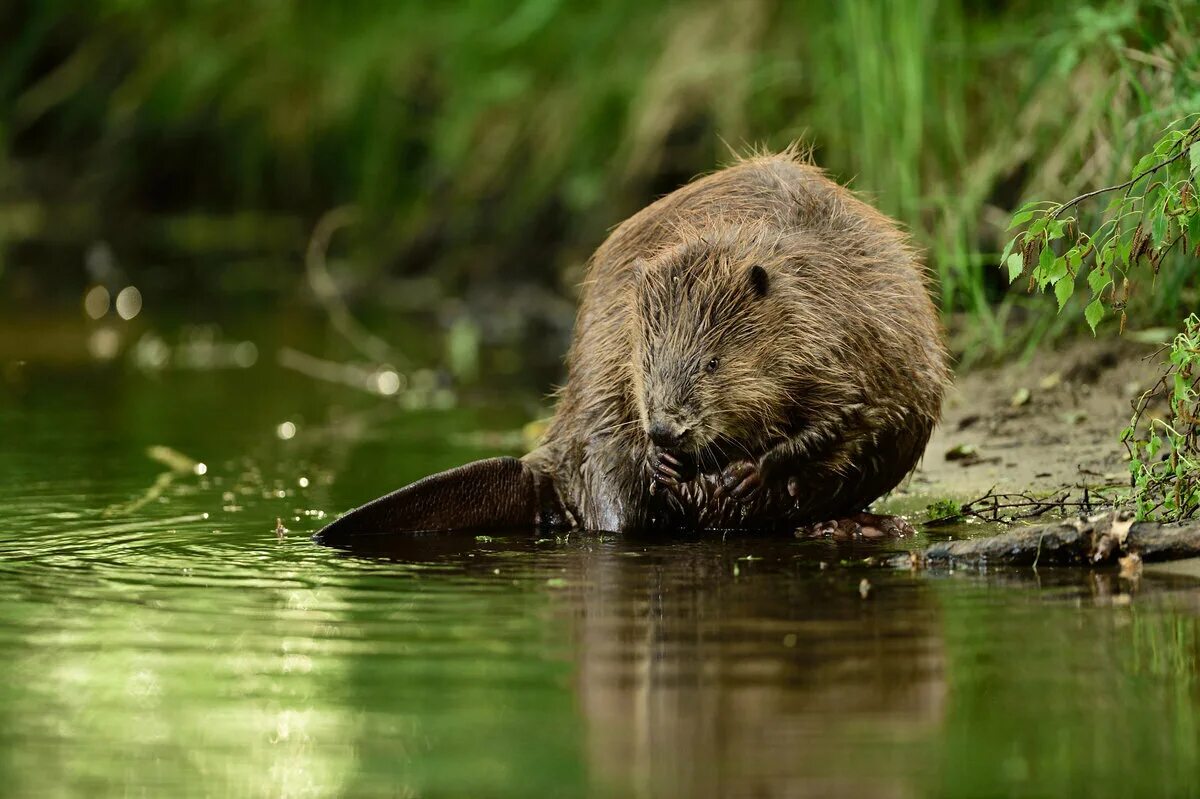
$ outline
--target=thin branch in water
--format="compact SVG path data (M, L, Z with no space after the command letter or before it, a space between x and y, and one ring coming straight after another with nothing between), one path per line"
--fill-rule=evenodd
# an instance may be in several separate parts
M324 308L335 330L340 334L366 358L377 363L389 363L406 366L408 361L386 342L366 329L352 314L338 290L327 268L326 257L332 237L339 230L353 223L357 218L357 210L351 206L342 206L330 210L319 219L310 239L305 258L305 267L309 283L316 297Z
M392 396L401 392L405 387L405 378L386 367L382 369L357 363L344 363L323 359L285 346L278 351L278 362L282 366L314 379L346 386L382 396Z

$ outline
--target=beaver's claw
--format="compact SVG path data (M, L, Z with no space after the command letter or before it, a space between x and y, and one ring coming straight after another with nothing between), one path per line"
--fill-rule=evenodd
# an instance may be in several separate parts
M670 487L678 487L685 479L686 467L682 459L665 450L654 447L647 453L646 466L648 474L654 484L663 484Z
M716 492L718 497L728 496L740 500L748 498L754 494L762 485L762 473L758 465L750 461L739 461L731 464L725 468L721 475Z

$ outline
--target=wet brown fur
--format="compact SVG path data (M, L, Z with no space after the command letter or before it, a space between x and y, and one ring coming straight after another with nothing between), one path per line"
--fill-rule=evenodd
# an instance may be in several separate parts
M524 461L554 478L563 502L584 527L623 530L657 525L723 527L783 527L853 513L896 486L918 461L938 417L949 371L927 275L915 251L895 223L829 179L795 150L753 157L695 181L657 201L619 226L591 258L568 362L568 377L543 443ZM701 473L668 491L656 491L644 465L654 451L645 431L653 414L666 414L695 430L689 447ZM721 470L740 459L761 467L764 487L742 500L721 495ZM715 357L719 365L710 373L703 368Z

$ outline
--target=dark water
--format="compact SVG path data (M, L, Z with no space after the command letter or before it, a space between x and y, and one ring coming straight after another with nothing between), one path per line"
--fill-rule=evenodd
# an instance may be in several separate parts
M1186 574L1146 574L1139 582L1058 573L918 575L843 565L871 551L783 540L711 539L648 544L596 537L458 536L404 541L379 557L352 556L316 547L308 537L331 514L433 470L506 450L534 410L526 394L475 397L451 409L415 408L279 368L271 333L256 331L258 358L251 368L138 370L127 352L111 362L20 360L8 341L0 386L0 789L4 795L255 796L1200 796L1199 580Z

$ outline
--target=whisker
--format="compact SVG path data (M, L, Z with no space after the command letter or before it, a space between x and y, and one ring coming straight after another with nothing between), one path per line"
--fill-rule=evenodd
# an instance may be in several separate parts
M640 420L634 419L615 423L599 429L592 435L599 436L604 436L619 432L630 426L640 425Z

